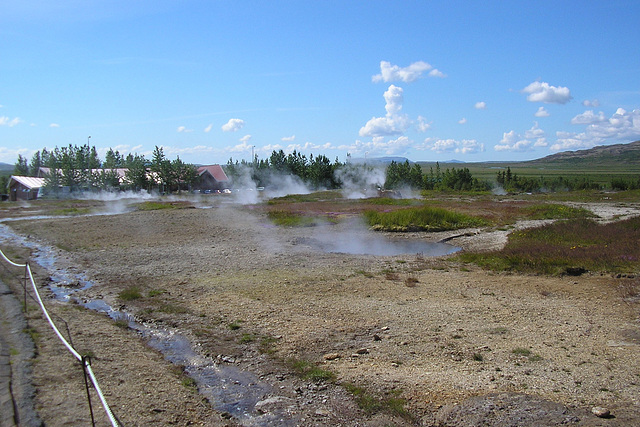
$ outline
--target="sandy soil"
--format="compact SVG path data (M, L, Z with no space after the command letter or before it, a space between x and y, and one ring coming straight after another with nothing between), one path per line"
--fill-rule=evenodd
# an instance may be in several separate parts
M344 239L367 246L368 232L346 222L335 226L292 229L276 228L259 212L220 205L212 208L123 213L118 215L48 218L6 223L30 240L55 247L59 257L54 267L85 272L96 285L78 294L86 300L101 299L114 307L132 314L140 322L184 334L201 356L213 365L232 366L251 373L269 388L249 418L230 417L190 387L183 374L132 330L118 327L109 317L72 304L47 300L53 311L66 322L75 346L92 355L94 368L109 401L124 425L202 425L265 424L320 425L586 425L638 425L640 419L640 304L624 291L638 284L636 278L589 274L571 278L496 274L457 264L452 257L431 258L423 254L380 256L322 253L314 242ZM88 422L86 395L80 368L48 332L36 310L29 311L29 323L37 332L38 355L33 368L38 413L47 425L75 425ZM445 239L468 250L499 248L506 241L507 231L466 230L454 233L410 233L401 238L434 241ZM360 406L344 384L356 385L381 401L400 398L406 400L406 413ZM317 383L300 378L291 368L291 360L306 361L335 375L335 381ZM118 294L135 286L143 297L125 302ZM613 416L601 419L591 413L593 407L606 407ZM37 267L39 284L44 286L52 272ZM616 211L599 206L599 214L613 218ZM105 416L94 408L102 426Z

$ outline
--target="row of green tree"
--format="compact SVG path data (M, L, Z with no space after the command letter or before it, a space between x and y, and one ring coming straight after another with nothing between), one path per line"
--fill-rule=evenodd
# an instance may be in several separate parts
M408 187L413 189L420 190L455 191L487 191L491 189L491 184L473 177L468 168L463 168L459 169L453 168L442 171L438 162L435 168L431 167L429 173L424 173L421 166L415 162L412 166L407 160L403 163L392 162L388 167L387 166L385 188L392 189L396 189Z
M148 190L157 189L162 192L180 191L190 188L198 180L197 167L191 164L185 163L178 157L174 160L169 160L165 155L162 148L156 146L151 159L146 159L144 155L132 154L125 156L110 148L105 155L105 160L101 161L94 146L84 145L71 145L64 147L57 147L52 150L45 148L35 153L30 160L20 154L14 168L14 175L29 176L38 176L41 167L49 168L48 174L44 174L46 192L56 194L65 186L69 192L93 190L110 190L117 189ZM124 169L124 183L118 171Z
M496 177L497 183L503 187L506 192L526 192L531 193L545 191L553 192L558 191L593 190L599 190L603 187L598 183L585 176L580 176L567 178L563 177L523 177L513 173L509 167L504 171L498 172Z
M336 158L333 163L324 155L313 156L313 153L308 158L303 154L295 150L287 155L283 150L273 151L269 158L259 160L256 155L252 162L229 159L225 167L226 174L235 182L241 182L249 178L259 187L265 187L279 184L284 176L296 176L304 183L314 189L329 189L340 188L342 184L341 180L337 178L337 170L345 166Z

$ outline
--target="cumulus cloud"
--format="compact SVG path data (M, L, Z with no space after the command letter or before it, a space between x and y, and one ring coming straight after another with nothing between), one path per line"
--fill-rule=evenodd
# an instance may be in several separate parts
M539 128L537 121L533 127L525 132L524 135L519 134L512 130L512 131L503 133L503 137L499 144L494 146L494 151L512 151L519 152L530 151L537 147L546 147L548 144L546 140L545 132Z
M593 110L588 110L576 116L571 120L571 124L578 125L584 124L589 125L587 124L601 123L607 121L607 119L602 111L595 115Z
M284 137L280 139L284 142L291 142L295 140L295 135L291 135L293 136L285 137Z
M417 123L416 127L419 132L425 132L431 128L431 123L426 121L428 120L422 116L418 116Z
M384 137L375 137L370 141L362 141L358 140L352 145L348 147L349 151L353 153L362 153L370 156L383 155L397 155L405 153L408 148L412 146L413 142L412 140L405 136L401 136L396 139L386 141ZM338 147L342 149L346 147Z
M536 117L549 117L550 115L547 110L544 107L540 106L537 111L534 115Z
M463 117L464 118L462 118L457 122L460 124L465 124L467 123L467 119Z
M54 128L59 128L60 126L59 124L55 123L51 123L49 126L49 127Z
M12 119L6 116L0 116L0 126L5 126L12 127L22 122L21 118L16 117Z
M213 126L213 124L209 124L204 130L205 133L207 133L211 131Z
M443 78L448 77L444 73L437 69L434 69L430 71L428 75L431 77L438 78Z
M242 119L234 119L232 118L225 124L220 128L225 132L234 132L239 130L243 127L245 123Z
M640 138L640 108L629 112L619 107L616 112L608 119L602 117L600 113L596 115L592 113L586 112L574 118L576 124L586 124L586 128L584 132L577 133L569 132L557 132L557 141L549 148L554 151L589 148L609 142L626 142Z
M248 134L239 139L242 143L247 143L251 140L252 136L249 134Z
M188 133L192 132L192 129L189 129L184 126L180 126L177 128L177 132L180 133Z
M481 101L480 102L476 102L474 108L476 109L483 110L487 108L486 103L487 102Z
M582 103L583 106L588 107L594 107L596 108L600 106L600 104L599 100L595 99L593 100L584 100Z
M528 93L527 100L531 102L538 102L558 104L565 104L574 98L570 95L570 90L566 87L558 87L552 86L545 82L534 81L522 90L523 93Z
M484 151L484 145L473 139L469 140L442 139L428 138L424 141L424 145L420 148L433 151L439 153L450 152L460 154L470 154Z
M422 61L415 62L406 67L401 67L394 65L387 61L381 61L380 64L381 73L373 76L372 79L373 82L394 82L399 81L409 83L418 79L426 72L430 70L435 71L431 65Z
M400 114L403 102L403 89L392 84L384 94L386 103L385 108L387 112L386 116L382 117L374 117L367 122L359 131L359 135L364 137L369 136L373 137L397 135L401 134L411 125L407 115Z

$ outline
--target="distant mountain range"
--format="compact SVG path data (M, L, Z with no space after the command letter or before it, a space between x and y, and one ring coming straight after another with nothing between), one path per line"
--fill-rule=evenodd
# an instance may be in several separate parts
M603 166L640 165L640 141L636 141L631 143L600 146L584 150L562 152L539 159L523 162L529 165L568 165Z

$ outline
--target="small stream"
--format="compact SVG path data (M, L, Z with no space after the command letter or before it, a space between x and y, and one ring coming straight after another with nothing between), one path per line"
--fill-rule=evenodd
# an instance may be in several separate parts
M32 249L32 260L47 270L50 275L49 289L57 300L77 303L89 309L104 313L115 320L127 320L130 328L135 330L147 341L148 345L162 353L167 360L176 365L184 366L186 374L195 381L201 394L208 399L216 410L231 414L240 424L248 426L295 425L299 422L283 409L264 413L255 410L256 404L272 396L273 387L250 372L239 369L233 366L219 364L197 353L188 339L176 331L168 328L160 328L139 322L129 313L115 309L102 300L87 300L73 294L87 289L94 285L85 275L56 267L57 257L53 248L34 242L14 233L12 229L0 223L0 241L10 241Z

